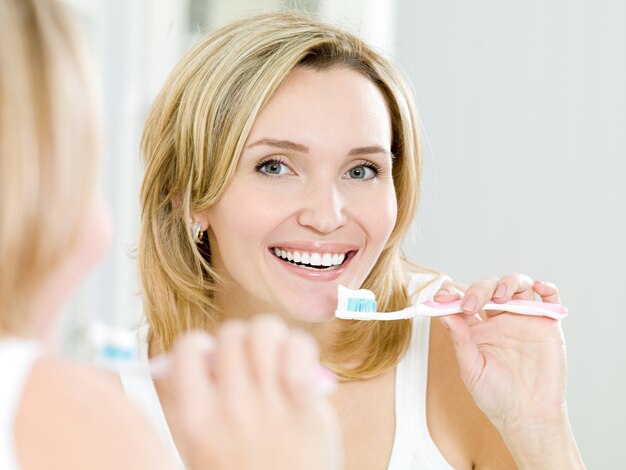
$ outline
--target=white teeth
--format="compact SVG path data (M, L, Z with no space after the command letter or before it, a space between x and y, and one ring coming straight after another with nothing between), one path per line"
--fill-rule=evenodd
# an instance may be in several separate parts
M312 253L310 256L310 264L313 266L318 266L322 265L322 259L320 254L318 253Z
M320 253L316 252L310 253L294 251L289 251L276 247L273 250L276 256L290 262L319 267L336 267L342 264L345 259L346 254Z

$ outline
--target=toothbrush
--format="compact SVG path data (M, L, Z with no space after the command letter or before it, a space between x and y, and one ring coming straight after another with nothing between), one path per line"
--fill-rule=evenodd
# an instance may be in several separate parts
M95 363L104 368L119 371L123 370L136 374L148 374L154 379L166 376L172 367L173 362L171 354L163 353L151 357L147 364L140 362L137 352L138 351L136 335L130 330L123 328L111 326L95 320L90 326L89 331L89 339L96 352ZM337 377L326 367L319 365L314 372L314 387L321 394L328 395L336 389L337 383ZM211 367L211 361L215 347L213 339L208 337L207 351L209 355L209 367Z
M337 379L335 375L328 369L321 365L315 369L313 379L315 389L324 395L328 395L336 389ZM153 378L159 378L165 376L172 366L172 356L166 353L157 355L149 360L149 365L150 373ZM213 351L210 348L209 354Z
M366 321L373 320L395 320L408 319L420 316L429 317L434 317L458 313L462 313L461 300L442 303L429 300L419 305L411 306L396 312L376 312L376 302L374 293L366 289L354 290L338 285L338 307L335 313L336 317L341 319L362 320ZM564 305L526 300L511 300L501 304L489 302L481 310L504 311L517 314L548 317L557 320L565 318L569 313Z

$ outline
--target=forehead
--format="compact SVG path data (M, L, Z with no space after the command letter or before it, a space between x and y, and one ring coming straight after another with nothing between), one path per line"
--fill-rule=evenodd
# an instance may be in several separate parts
M248 141L268 137L273 138L292 139L310 144L321 139L329 139L339 142L350 141L369 142L389 147L391 140L391 122L386 100L380 89L368 78L356 71L345 67L335 67L320 71L305 67L299 67L293 71L258 115L251 131Z

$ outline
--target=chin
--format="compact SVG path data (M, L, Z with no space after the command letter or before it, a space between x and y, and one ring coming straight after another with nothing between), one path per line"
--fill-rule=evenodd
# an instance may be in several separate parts
M303 312L301 311L296 314L291 316L301 322L308 323L325 323L331 321L335 318L335 312L334 308L331 312L327 310L322 312L318 311L312 312Z
M327 299L315 298L310 298L310 296L304 296L296 302L291 303L289 306L285 305L285 309L288 313L289 317L301 322L310 323L322 323L332 321L335 317L335 311L337 307L337 300L336 296Z

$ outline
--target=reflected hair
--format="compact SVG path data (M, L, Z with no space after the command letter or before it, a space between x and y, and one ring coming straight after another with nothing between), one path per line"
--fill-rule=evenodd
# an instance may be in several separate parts
M399 310L409 303L406 267L400 246L410 226L418 203L421 167L417 118L410 89L401 75L391 63L354 35L308 17L297 14L277 12L253 16L229 24L206 36L186 54L173 71L149 112L141 144L145 173L141 191L141 224L138 256L141 288L152 341L167 351L178 333L192 328L211 329L225 319L213 301L221 281L211 265L209 240L206 234L201 245L194 243L188 224L192 213L201 212L219 200L230 182L253 124L259 112L296 67L306 67L321 71L336 67L347 67L365 76L379 88L386 99L392 122L393 175L398 207L397 222L377 262L362 286L375 292L380 310ZM411 330L411 321L393 322L346 322L336 339L331 356L322 360L341 377L354 379L372 377L395 366L408 346ZM367 352L349 369L339 364L354 363L365 344Z
M82 46L67 15L55 0L0 0L0 261L0 334L24 334L29 327L36 295L52 272L59 267L64 255L76 241L86 213L96 174L96 157L99 136L94 94L90 85L93 81Z

